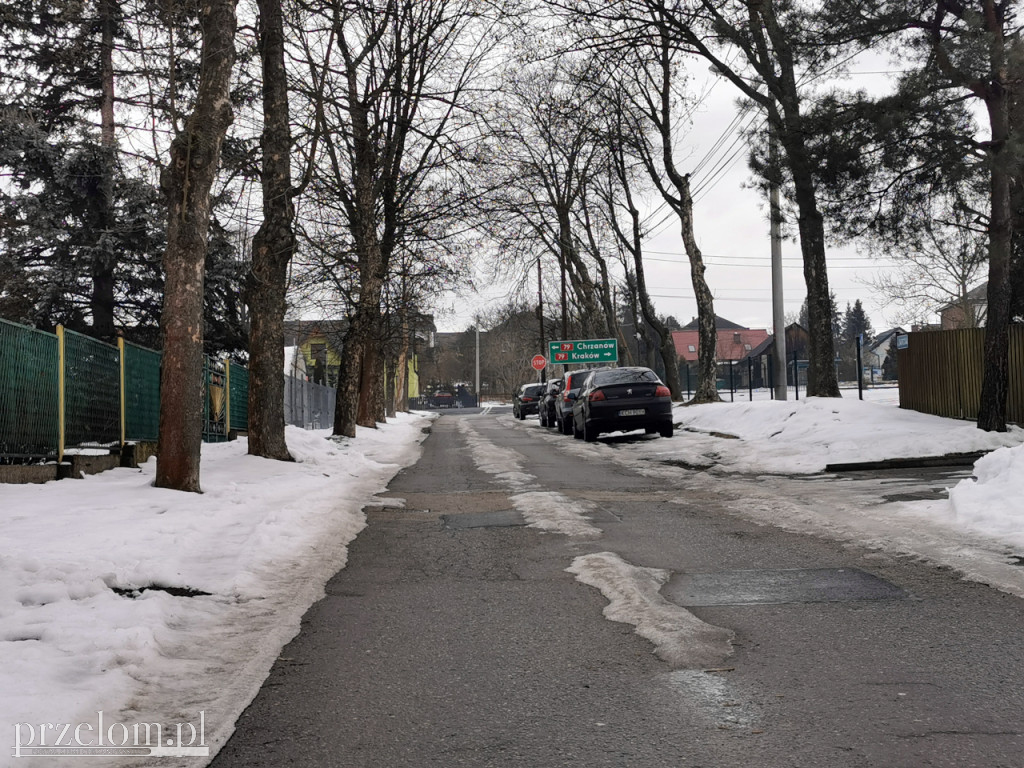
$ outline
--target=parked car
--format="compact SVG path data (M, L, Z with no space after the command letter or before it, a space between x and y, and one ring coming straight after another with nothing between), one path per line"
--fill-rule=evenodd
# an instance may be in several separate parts
M657 432L663 437L673 436L672 404L670 390L651 369L642 367L624 367L596 370L589 375L583 387L574 399L572 412L574 437L593 443L601 433L642 429L649 433Z
M555 425L562 433L567 435L572 434L572 411L574 399L579 392L587 376L591 373L591 369L585 369L566 373L563 378L563 386L555 406Z
M545 385L541 383L535 383L531 384L524 384L514 396L513 409L513 413L515 417L521 420L525 419L527 415L538 413L540 400L544 392Z
M560 378L547 381L546 388L539 405L539 419L541 427L554 427L556 424L555 413L556 405L560 395L563 380Z
M432 395L430 402L431 406L438 408L451 408L455 406L455 399L452 393L445 391L440 391Z

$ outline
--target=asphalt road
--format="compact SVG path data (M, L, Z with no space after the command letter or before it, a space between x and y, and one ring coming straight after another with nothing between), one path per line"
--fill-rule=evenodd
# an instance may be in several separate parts
M307 613L301 633L282 653L261 692L239 721L236 733L212 763L216 768L294 765L381 768L461 766L685 768L925 768L1020 768L1024 766L1023 601L915 560L761 525L728 513L713 484L684 470L663 481L599 459L599 452L563 451L561 443L504 415L451 413L435 422L421 461L395 478L381 507L369 509L369 527L351 544L348 564L327 585L327 596ZM652 645L628 625L603 618L606 598L565 571L575 556L611 551L633 564L668 569L674 574L662 593L708 623L735 632L733 655L712 668L673 668L652 654ZM506 483L476 468L463 419L482 443L515 451L537 487L586 505L601 537L577 540L522 525ZM891 480L884 487L928 492L929 479L907 475L907 484ZM848 484L857 493L856 477L816 481Z

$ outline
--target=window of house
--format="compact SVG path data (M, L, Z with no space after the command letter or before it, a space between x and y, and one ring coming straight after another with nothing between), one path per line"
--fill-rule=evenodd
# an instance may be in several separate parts
M741 343L741 334L737 332L735 333L734 334L734 343L738 344Z
M695 345L690 344L692 345L688 345L688 351L692 353L696 353L696 349Z

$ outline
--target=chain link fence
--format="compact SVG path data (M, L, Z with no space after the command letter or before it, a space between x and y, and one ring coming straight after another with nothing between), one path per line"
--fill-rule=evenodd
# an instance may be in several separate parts
M307 429L324 429L332 426L336 399L336 389L314 383L298 377L285 376L285 423Z
M56 454L60 439L59 413L55 405L58 400L58 341L55 335L42 332L0 319L0 461L6 457L17 459Z
M62 457L68 449L92 447L115 448L126 442L157 441L159 428L161 353L120 340L116 347L59 327L55 335L0 319L0 464ZM235 362L206 358L204 365L203 437L208 442L227 440L248 428L248 370ZM336 390L285 375L285 422L305 428L327 428L333 423Z

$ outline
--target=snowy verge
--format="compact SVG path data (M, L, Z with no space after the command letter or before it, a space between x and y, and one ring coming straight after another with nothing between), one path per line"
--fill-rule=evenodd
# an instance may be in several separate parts
M758 401L675 407L675 422L685 431L672 441L673 453L697 465L706 464L711 460L723 469L740 472L811 473L823 471L827 465L992 450L1024 443L1024 430L1014 426L1006 433L984 432L971 422L934 416L875 402L853 398L807 398L796 401ZM730 435L738 439L729 439L718 435ZM659 448L655 440L650 448Z
M575 558L572 565L564 570L575 575L578 581L598 589L610 601L602 612L608 620L635 625L637 634L653 643L657 656L674 667L699 668L718 665L732 653L733 632L704 622L685 609L669 602L660 593L661 587L668 581L670 574L667 570L632 565L613 552L601 552Z
M328 440L328 431L310 432L288 427L287 442L296 462L277 462L246 455L247 441L203 445L202 494L186 494L153 487L155 459L138 470L118 469L98 475L31 486L0 485L0 692L0 747L12 746L16 723L96 723L99 710L107 723L198 723L203 712L206 742L213 755L232 733L236 718L256 694L281 648L298 633L302 614L323 595L324 583L347 562L347 546L365 525L364 507L398 470L417 461L429 416L405 414L378 429L359 429L355 439ZM92 757L91 765L202 765L204 759ZM52 765L52 757L18 760L18 765Z

